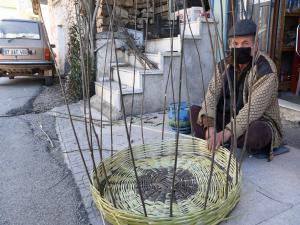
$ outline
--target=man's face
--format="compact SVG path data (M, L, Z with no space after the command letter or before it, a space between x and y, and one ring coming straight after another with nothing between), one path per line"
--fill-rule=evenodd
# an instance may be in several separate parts
M229 39L229 48L252 48L253 50L254 42L254 37L252 36L236 36L234 39L233 37Z

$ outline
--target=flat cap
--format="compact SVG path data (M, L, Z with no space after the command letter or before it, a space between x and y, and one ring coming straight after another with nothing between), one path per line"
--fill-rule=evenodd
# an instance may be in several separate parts
M245 20L241 20L236 23L235 28L235 36L246 36L253 35L253 37L256 33L256 25L252 20L246 19ZM234 30L232 26L229 32L228 37L233 37L234 35Z

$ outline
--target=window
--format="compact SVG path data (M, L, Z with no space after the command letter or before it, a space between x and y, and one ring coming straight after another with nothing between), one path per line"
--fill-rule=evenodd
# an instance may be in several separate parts
M2 39L6 38L11 39L40 39L40 33L38 24L34 22L16 21L0 20L0 38Z

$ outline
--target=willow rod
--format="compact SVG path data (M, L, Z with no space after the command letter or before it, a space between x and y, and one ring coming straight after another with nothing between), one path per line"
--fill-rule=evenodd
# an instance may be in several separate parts
M227 71L228 66L226 60L223 60L224 63L225 73L228 83L230 97L231 101L232 101L234 93L231 83L231 79L228 73L228 69ZM214 21L215 32L220 41L221 38L216 23L215 17L213 13L213 11L211 11L213 21ZM228 163L228 168L230 167L231 163L231 159L234 149L233 150L234 142L232 137L231 139L231 149L229 158ZM225 43L221 42L221 47L223 55L225 56L225 49L224 44ZM233 122L231 119L230 123L231 125L231 129L233 132L233 137L235 137L235 132L233 128ZM230 118L232 118L232 113L233 115L232 108L232 107L230 107ZM228 181L226 181L226 188L228 191ZM232 7L232 16L234 19L234 12ZM223 111L223 118L225 118L224 113ZM235 24L232 25L235 26ZM221 65L223 64L222 62ZM225 105L225 102L224 103ZM227 178L228 180L228 177Z
M145 87L145 79L143 79L142 88L143 88L142 97L141 112L140 116L141 116L140 120L141 126L141 134L142 144L145 144L144 135L143 122L144 106L144 101L145 99L144 92L146 88ZM146 49L148 38L148 19L147 20L146 26L146 30L145 34L146 32L145 43L145 49ZM149 8L148 9L149 5L149 0L146 1L147 5L146 11L147 13L147 18L148 18ZM144 73L145 75L146 67L146 63L144 66Z
M93 168L95 171L97 177L96 165L93 151L92 150L92 137L90 141L89 134L87 125L86 110L86 99L88 95L89 97L89 88L88 88L86 83L88 78L91 74L90 75L88 56L89 58L89 52L87 46L84 46L82 35L82 30L81 30L79 14L78 9L78 4L79 3L75 2L75 11L77 22L79 26L79 37L81 65L82 88L83 93L84 107L84 118L85 132L89 148L93 166ZM96 180L98 187L100 187L100 183L99 178L96 178ZM87 57L87 61L85 64L85 55ZM84 55L83 50L85 47L86 51ZM87 35L87 30L83 35ZM87 26L88 31L90 30L89 26ZM85 41L89 41L89 38L86 40ZM90 124L90 128L91 128L91 122ZM90 129L90 134L91 134L91 130Z
M214 124L214 143L211 162L211 166L208 183L207 186L206 195L205 193L204 209L206 209L209 195L212 178L214 167L215 159L215 155L216 149L215 151L216 137L216 132L217 126L216 119L215 117ZM208 21L207 14L205 14L205 20L208 27L208 31L209 35L211 49L213 56L214 73L217 74L216 67L216 60L214 47L212 38L212 34L210 29ZM216 110L217 101L215 96L214 102L215 108ZM214 81L215 91L216 89L217 84L216 82L216 78ZM204 0L202 0L202 4L204 7ZM209 136L208 138L210 138Z
M172 180L171 196L170 203L170 217L174 216L173 215L173 204L175 192L175 182L177 166L178 156L179 133L179 124L180 120L179 119L181 107L181 95L182 89L181 91L182 81L183 66L184 48L185 33L186 23L186 1L184 1L184 20L183 33L181 39L181 52L180 61L179 88L178 92L179 91L177 115L177 129L176 138L175 151L174 170Z
M91 124L93 129L94 134L96 137L97 145L99 150L100 160L102 163L103 159L103 151L104 149L102 147L102 123L101 125L101 143L100 143L98 135L95 129L95 128L91 112L90 97L89 100L89 108ZM105 181L107 182L109 188L109 192L111 196L113 203L113 204L116 208L116 204L114 196L113 196L110 182L108 179L108 178L106 170L104 163L103 166L103 172L105 177ZM96 4L96 7L92 19L93 17L92 24L92 31L95 25L96 15L99 7L100 1L101 0L98 0ZM95 173L97 176L96 170ZM113 152L112 148L111 151L112 152ZM102 113L101 116L102 118ZM92 137L91 140L92 142ZM102 120L100 121L102 122Z
M147 218L147 213L144 200L143 195L136 168L135 161L132 148L131 143L129 132L128 125L127 125L125 108L124 99L121 97L121 111L122 111L125 128L128 144L128 146L130 150L131 159L135 176L137 182L137 186L142 204L144 214ZM112 32L112 38L114 46L115 46L114 51L116 62L117 71L118 81L119 88L120 94L122 97L122 88L120 76L118 58L116 46L116 43L114 35L114 32ZM110 18L112 22L113 25L115 21L115 18L110 16ZM115 0L114 0L114 4L115 4Z
M135 50L134 52L134 70L133 83L132 92L133 92L132 96L131 109L130 121L129 134L131 138L131 128L133 116L134 101L135 93L135 87L136 71L136 65L137 55ZM137 22L137 0L134 0L135 12L135 21L134 19L135 26L134 24L135 28L134 37L136 39ZM147 17L147 20L148 22L148 18ZM148 17L148 15L146 16Z
M252 95L252 85L251 87L253 80L253 75L252 78L250 82L250 85L248 97L248 112L249 112L247 116L247 127L244 141L243 146L243 147L240 159L240 164L238 170L240 171L242 163L242 160L244 155L246 151L247 142L248 138L248 134L250 119L250 115ZM259 24L258 23L256 30L255 40L254 49L255 49L259 42L258 41ZM252 62L252 66L251 73L253 73L253 69L255 60L256 57L253 57ZM259 10L260 8L260 3L261 5L260 0L259 1Z
M66 104L70 122L71 124L72 130L79 150L80 156L84 165L84 168L90 184L92 184L92 182L87 167L83 154L79 141L77 134L72 117L71 116L71 112L69 104L69 101L67 97L65 88L63 84L62 83L62 79L60 71L56 60L54 56L54 52L53 52L52 48L49 48L55 66L55 70L58 75L59 78L59 82L63 93L65 104ZM44 26L44 21L41 8L39 3L39 13L41 16L41 21L43 25L43 29L46 35L45 36L48 44L49 43L50 43L46 28Z
M194 36L189 19L188 18L188 22L190 33L191 33L193 42L197 53L199 63L200 75L202 83L203 96L204 106L205 109L204 109L207 116L207 104L205 96L205 93L204 78L202 66L200 52Z
M135 161L132 148L131 143L129 132L127 124L125 110L125 106L123 98L121 97L121 102L123 118L125 126L126 134L130 151L133 167L137 183L137 185L139 192L145 216L147 217L147 213L144 200L143 195L136 168ZM122 87L120 77L119 68L118 64L117 51L115 47L115 53L117 68L117 73L119 82L119 87L120 95L122 96ZM115 38L114 40L114 45L115 43ZM113 35L114 37L114 34Z
M172 27L170 33L171 31L171 40L170 47L171 53L170 64L169 64L167 80L165 87L164 95L163 114L162 138L161 136L162 140L164 140L165 129L166 113L167 94L169 84L170 76L171 78L171 82L172 92L173 102L175 105L175 95L174 91L173 72L173 57L174 39L175 21L175 14L172 19ZM174 12L176 7L175 2L175 1L173 1ZM176 116L175 118L175 124L176 122Z

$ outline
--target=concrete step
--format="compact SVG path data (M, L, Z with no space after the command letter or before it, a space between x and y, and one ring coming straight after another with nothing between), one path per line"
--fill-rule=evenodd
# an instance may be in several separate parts
M133 84L136 88L141 89L142 87L142 78L140 73L138 69L137 68L135 69L132 67L120 67L117 69L117 67L112 67L113 73L113 80L118 82L119 81L118 76L118 69L119 69L119 74L121 81L121 83L128 86L133 87Z
M126 62L118 62L118 66L121 67L126 67L130 65ZM111 65L111 67L117 67L117 62L112 62Z
M115 55L113 50L112 54L113 54L111 59L110 55L110 47L109 47L107 52L106 53L106 48L104 48L98 51L97 54L97 72L98 70L101 74L102 75L97 75L97 77L101 77L105 71L104 77L105 76L109 76L110 68L110 62L112 61L111 65L114 66L116 66L116 60ZM126 56L124 52L120 50L117 50L118 54L118 64L121 66L127 66L127 62L125 60L125 56Z
M171 52L161 52L155 53L147 52L145 53L144 53L147 58L157 65L159 70L163 70L164 65L164 61L165 57L171 57ZM145 69L144 65L140 63L138 59L135 60L135 57L133 53L128 53L126 57L125 58L125 62L126 60L127 64L133 67L134 67L135 64L135 67L140 70L144 70ZM180 52L173 52L172 56L174 57L178 57L180 56ZM149 69L148 66L147 69Z
M97 82L103 82L103 78L104 76L104 81L107 81L111 80L109 78L110 74L110 70L109 68L117 67L117 63L115 62L110 62L112 63L108 63L108 67L104 75L103 73L102 73L97 76ZM118 67L128 67L129 65L128 63L124 62L118 62ZM109 67L110 66L112 67Z
M150 53L149 53L144 54L151 60L156 63L157 63L159 69L163 71L164 69L165 64L164 64L167 58L167 61L170 61L171 57L172 58L174 62L176 59L180 58L181 54L180 52L176 52L172 51L174 52L168 52ZM167 69L169 69L169 63L167 66Z
M136 58L134 53L129 53L128 51L125 57L125 60L128 64L129 65L133 67L135 66L136 68L141 69L145 69L145 65L140 62L137 57ZM152 59L148 57L148 59L157 64L159 63L159 61L155 61ZM146 65L146 69L149 69L148 65L147 67ZM147 56L147 52L145 55Z
M159 39L152 39L147 41L146 46L145 52L150 53L169 52L171 51L171 46L172 38L163 38ZM177 52L181 52L181 43L180 36L176 36L178 37L173 37L173 51Z
M113 67L113 79L114 81L118 81L118 69L119 69L119 74L121 81L121 83L127 86L131 87L135 86L135 88L143 90L143 76L146 75L162 75L163 73L163 71L159 70L145 70L128 66L130 67L120 67L117 69L117 67Z
M160 70L163 70L163 55L160 53L145 53L146 57L153 62L156 63L156 64Z
M280 113L281 118L284 120L295 122L299 122L300 120L300 105L298 104L293 103L282 99L279 99Z
M113 120L121 119L122 115L122 109L121 94L118 82L114 81L105 81L104 83L100 82L95 82L95 88L96 94L91 98L92 105L96 110L101 111L101 96L103 96L103 102L102 107L103 113L106 117L110 117L110 108L112 108L112 114ZM124 102L126 115L131 115L132 98L134 92L134 104L135 106L133 110L133 114L138 114L140 111L139 107L135 107L142 101L142 94L143 90L136 87L134 91L132 87L122 84L122 97Z

